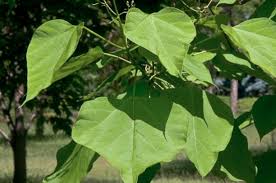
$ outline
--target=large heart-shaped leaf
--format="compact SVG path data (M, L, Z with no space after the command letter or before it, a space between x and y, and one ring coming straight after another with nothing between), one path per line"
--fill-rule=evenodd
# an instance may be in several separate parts
M182 64L184 56L188 53L189 45L196 35L196 31L193 22L190 17L180 10L173 8L165 8L158 12L157 13L147 14L136 8L129 9L126 19L125 28L125 33L126 37L135 43L144 48L157 55L164 66L170 74L177 76L179 75L182 69Z
M276 23L268 18L258 18L256 19L252 19L244 22L234 27L222 26L224 31L237 46L241 48L248 53L248 57L252 63L256 64L260 67L266 72L276 78L276 55L274 54L276 51Z
M131 96L121 99L110 99L103 97L84 103L81 109L78 121L73 129L73 139L77 142L97 152L111 163L111 165L120 170L125 183L136 183L138 175L142 173L147 167L162 161L170 161L181 149L185 148L189 157L196 165L201 174L205 175L211 170L215 163L219 152L225 149L231 137L233 117L229 108L214 96L205 93L195 87L188 85L182 89L169 91L162 95L149 98L142 95L133 97Z
M231 111L228 106L215 96L207 93L199 89L192 85L187 86L179 89L172 90L167 93L175 103L179 104L182 108L184 114L182 117L183 122L186 126L187 130L185 147L185 151L189 159L193 162L200 173L203 176L207 175L216 163L218 156L218 152L223 151L226 147L231 137L233 126L233 117Z
M264 96L259 98L254 104L252 110L252 115L258 132L261 138L265 135L270 132L274 129L276 128L276 95L271 95L269 96Z
M79 41L82 31L82 24L75 26L63 20L58 19L49 21L41 25L35 32L29 45L27 52L27 66L28 70L27 97L25 102L33 98L43 89L47 88L51 84L53 80L54 74L71 56L75 50Z
M55 171L44 179L42 183L80 183L81 181L87 174L91 169L98 156L96 153L91 150L72 141L69 144L63 147L58 151L57 156L57 165Z
M97 152L102 156L113 166L119 170L125 183L136 183L139 175L148 167L162 161L171 161L178 151L178 147L173 145L171 138L165 135L167 127L175 137L182 138L182 144L184 144L185 126L179 124L183 114L181 111L171 112L173 103L165 97L152 98L135 96L122 99L110 99L103 97L84 103L80 111L79 117L72 134L74 140L79 143Z

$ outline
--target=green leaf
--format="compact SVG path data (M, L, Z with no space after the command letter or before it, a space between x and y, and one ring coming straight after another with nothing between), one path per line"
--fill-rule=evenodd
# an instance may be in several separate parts
M170 74L177 76L180 74L182 68L183 58L188 51L189 45L196 35L196 31L193 22L190 17L180 10L173 8L165 8L158 12L157 13L147 14L136 8L129 9L126 19L125 28L125 34L128 39L140 46L143 47L158 56L161 62Z
M193 47L194 50L199 52L200 51L204 50L208 50L211 52L220 53L224 53L227 51L225 50L230 50L229 44L225 38L224 33L221 31L211 35L207 35L202 33L198 33L196 37L192 43Z
M220 74L228 78L233 79L237 79L239 80L243 78L247 73L248 75L250 71L251 71L255 72L251 65L247 60L243 59L232 54L218 54L212 62L217 70L221 73Z
M148 50L141 47L139 47L138 50L139 54L141 54L146 60L147 58L147 61L151 62L155 61L159 61L159 58L154 54L149 51Z
M254 159L257 166L258 170L256 178L256 183L275 183L276 179L275 168L276 170L276 151L274 150L268 150L268 151L256 156Z
M182 112L175 113L171 113L172 107L172 102L164 97L130 97L120 99L110 99L103 97L95 99L97 100L85 102L81 108L78 120L73 129L72 136L75 141L97 152L102 156L114 167L120 170L122 178L125 183L136 183L140 174L148 167L162 161L170 161L177 154L178 150L172 143L169 136L165 136L166 128L170 128L171 132L175 136L180 137L184 136L185 132L177 127L181 126L180 121L174 119L181 119Z
M194 58L193 59L200 63L205 63L205 62L213 59L216 55L217 54L205 51L201 51L203 52L195 52L190 55Z
M269 19L273 19L276 15L276 8L275 8L269 17ZM275 20L274 19L274 21L275 21Z
M255 181L255 177L256 171L255 166L252 159L250 151L248 149L248 143L246 138L237 127L233 130L233 134L230 142L226 149L224 151L220 153L219 158L219 162L221 166L221 171L225 172L231 180L236 181L244 181L248 183L254 183Z
M232 132L234 119L233 118L232 113L228 106L215 96L207 93L199 89L192 85L187 85L186 87L174 90L168 91L167 95L168 94L174 102L182 106L184 114L180 120L182 120L187 129L187 133L185 137L186 142L184 147L186 153L188 157L195 165L201 175L204 176L208 174L211 170L215 164L217 160L219 152L224 150L230 140Z
M253 63L257 65L261 68L267 73L276 78L276 54L272 54L276 52L276 23L268 18L258 18L256 19L252 19L244 22L234 27L232 27L221 25L224 31L232 41L236 45L244 50L248 55L249 60Z
M247 74L254 76L263 80L273 85L276 85L276 80L267 74L261 69L255 65L244 59L232 54L218 54L213 61L212 61L215 66L216 69L224 76L230 79L241 79Z
M271 95L269 96L263 96L258 99L254 104L252 110L252 115L258 132L261 138L265 135L270 132L274 129L276 128L276 95Z
M127 66L119 70L115 77L113 81L117 80L123 76L129 73L134 69L135 69L135 66L131 65Z
M274 12L275 14L276 2L275 0L267 0L263 1L263 2L260 7L259 6L255 12L252 17L255 18L265 17L269 18L269 16L272 20L276 21L276 17L274 16L273 15Z
M54 73L61 68L64 63L69 59L75 50L79 41L82 31L82 24L75 26L63 20L58 19L49 21L41 25L35 32L29 45L27 52L27 66L28 70L27 97L25 101L26 102L32 99L42 90L48 87L53 81Z
M91 150L72 141L69 144L61 148L57 153L57 164L56 168L53 173L47 176L43 181L43 183L80 183L81 181L87 174L91 169L98 156L96 153Z
M200 53L187 54L184 59L182 69L183 72L186 72L191 76L187 78L193 82L199 81L208 83L209 84L213 84L213 81L210 73L208 69L204 64L204 62L205 62L212 59L215 55L214 53L206 52L198 52Z
M218 6L222 4L233 4L237 1L235 0L220 0L216 6Z
M77 71L86 66L97 61L103 56L103 52L101 48L99 47L95 47L97 48L88 49L90 50L86 53L79 56L73 57L68 60L62 67L55 72L53 77L52 82L54 82L63 78L71 74L76 71Z
M123 179L125 183L136 183L138 176L148 167L159 162L170 161L180 150L185 149L189 158L194 162L200 173L204 176L210 171L216 162L217 158L219 152L224 150L231 138L233 118L231 111L227 105L214 96L206 93L191 85L185 87L180 89L170 90L161 95L156 95L149 97L145 96L145 92L139 92L139 96L128 96L122 99L115 99L102 97L95 100L84 103L80 111L78 121L74 127L72 135L75 141L97 152L107 160L111 165L120 170Z

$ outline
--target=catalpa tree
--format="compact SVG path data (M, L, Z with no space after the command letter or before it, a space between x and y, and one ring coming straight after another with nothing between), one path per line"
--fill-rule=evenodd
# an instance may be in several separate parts
M27 53L28 81L26 102L37 96L41 90L45 89L55 82L88 65L100 63L104 66L115 63L122 64L121 68L115 75L111 75L99 88L104 86L106 82L119 81L127 77L125 92L119 94L115 97L96 97L87 96L79 112L78 118L72 130L72 142L59 150L57 154L57 166L54 172L44 179L44 183L79 183L91 169L96 159L101 156L120 172L122 180L126 183L150 182L154 175L158 163L171 161L178 154L184 151L188 159L192 161L200 174L205 177L213 168L223 172L232 180L254 183L258 167L254 163L250 154L246 137L241 133L241 129L254 122L261 138L275 128L276 122L276 96L263 96L254 105L252 110L235 119L229 107L216 96L208 93L205 89L214 84L209 70L212 66L219 72L230 79L239 79L245 73L262 79L275 86L276 68L276 25L274 17L275 0L266 0L249 19L235 26L231 20L231 5L244 2L231 0L210 1L206 3L195 2L175 1L171 4L181 8L165 7L158 12L146 13L135 7L135 1L128 2L128 9L126 14L119 12L116 3L103 0L99 3L104 4L114 23L121 32L121 41L113 42L90 29L83 24L73 25L66 21L58 19L49 21L40 26L35 32L29 45ZM72 56L77 47L78 43L83 31L88 31L91 35L103 40L114 49L111 53L100 47L91 48L88 52L78 56ZM147 176L140 176L147 172Z

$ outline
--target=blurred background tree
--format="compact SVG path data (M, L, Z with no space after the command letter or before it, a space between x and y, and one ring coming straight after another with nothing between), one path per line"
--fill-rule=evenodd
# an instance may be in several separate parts
M54 131L61 130L70 135L71 126L74 118L74 113L79 107L82 101L78 96L82 96L89 88L86 83L90 78L84 75L76 77L69 77L57 83L34 100L23 107L20 106L24 99L26 91L26 50L35 29L44 22L51 19L61 18L69 21L74 24L84 21L86 25L94 27L92 28L102 34L110 30L108 23L104 23L106 14L102 13L101 9L97 9L83 1L47 1L39 0L27 1L20 0L16 1L1 1L0 6L0 31L0 47L0 116L4 116L1 122L7 124L9 131L9 135L1 129L1 134L12 147L14 160L14 174L13 183L26 183L26 138L29 128L36 123L36 131L38 136L43 136L43 126L46 121L52 123ZM100 44L98 39L87 43L89 35L85 35L81 42L77 52L81 53L87 50L95 44ZM93 67L88 68L92 71Z

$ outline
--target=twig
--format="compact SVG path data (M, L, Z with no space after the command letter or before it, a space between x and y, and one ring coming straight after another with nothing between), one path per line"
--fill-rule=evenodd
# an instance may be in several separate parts
M113 15L117 15L116 14L108 4L106 1L107 0L104 0L103 5L104 3L104 5L107 9L107 10L113 14Z
M104 55L111 57L116 58L125 62L129 64L131 64L131 61L128 60L122 57L112 54L108 53L104 53Z
M192 11L193 11L198 14L200 13L195 9L191 7L182 0L180 0L182 4Z
M117 43L114 43L108 40L102 36L88 28L84 26L83 27L84 29L93 35L101 39L109 44L114 46L115 47L122 49L123 49L125 48L121 46L116 44Z
M214 0L210 0L208 4L204 7L204 9L208 9L211 4L213 1Z

